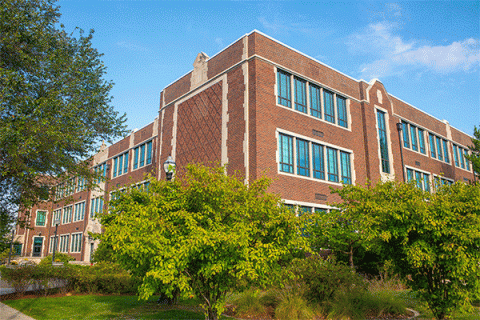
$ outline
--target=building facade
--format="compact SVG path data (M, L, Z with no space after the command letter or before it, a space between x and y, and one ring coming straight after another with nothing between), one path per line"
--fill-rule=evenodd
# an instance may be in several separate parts
M98 243L88 236L89 232L101 232L101 227L94 213L105 210L111 191L131 183L145 184L145 174L149 173L159 179L166 179L162 166L169 155L176 161L178 171L191 162L227 164L227 174L240 173L247 182L264 175L273 179L269 191L280 195L286 204L293 205L305 212L329 210L329 203L340 200L337 195L330 193L330 187L339 188L344 184L362 185L369 181L393 179L401 181L416 180L419 188L429 190L437 184L452 183L456 181L468 182L475 179L471 166L464 156L471 142L470 136L450 126L446 120L440 120L389 94L381 82L375 79L368 82L351 78L257 31L252 31L211 58L202 52L195 58L193 70L166 87L161 91L159 115L152 123L111 146L104 146L94 157L93 168L103 173L108 180L101 184L102 191L88 191L80 179L72 179L71 183L57 188L58 203L41 203L30 211L32 230L18 229L16 239L22 243L21 257L42 257L52 252L56 219L60 220L57 239L59 251L71 254L77 261L89 261Z

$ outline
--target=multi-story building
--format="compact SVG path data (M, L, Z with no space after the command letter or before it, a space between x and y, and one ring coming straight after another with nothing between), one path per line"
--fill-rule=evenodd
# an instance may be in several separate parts
M338 196L330 193L330 187L339 188L344 184L364 184L368 181L391 179L403 181L417 180L418 187L429 190L436 183L468 182L475 179L471 166L464 156L471 141L470 136L390 94L378 79L367 82L354 79L319 62L257 31L253 31L210 58L202 52L195 58L193 70L166 87L161 93L159 116L151 124L109 147L104 146L94 157L93 168L104 173L108 181L101 184L102 192L86 190L82 181L77 179L62 188L57 188L58 198L70 196L70 202L44 203L30 210L33 230L17 230L17 238L23 245L20 255L30 257L43 257L53 250L55 219L62 221L58 227L58 251L69 253L80 261L88 261L97 243L88 237L89 232L101 232L101 227L94 213L105 210L110 192L128 183L143 183L145 173L151 173L159 179L166 179L162 166L169 155L176 161L178 172L188 163L195 162L228 164L227 173L241 172L247 182L263 175L273 178L269 191L280 194L286 204L295 205L303 211L329 210L328 204L339 200Z

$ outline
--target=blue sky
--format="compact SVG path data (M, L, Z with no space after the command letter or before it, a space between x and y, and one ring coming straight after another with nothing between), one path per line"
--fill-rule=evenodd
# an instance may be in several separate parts
M354 78L369 81L373 78L380 79L389 93L440 119L447 119L451 125L469 134L473 134L473 125L480 126L480 1L410 1L389 3L374 1L329 2L257 1L140 1L60 0L61 21L71 32L76 27L95 30L93 44L102 54L107 70L106 78L116 83L112 92L115 109L127 115L129 129L140 128L151 122L158 114L160 92L166 86L191 70L196 55L202 51L211 57L245 34L256 29Z

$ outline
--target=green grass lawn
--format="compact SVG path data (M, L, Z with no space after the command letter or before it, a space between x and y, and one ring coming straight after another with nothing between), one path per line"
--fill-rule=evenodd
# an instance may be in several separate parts
M1 301L4 303L38 320L47 319L138 319L205 319L202 311L198 306L200 302L192 300L183 301L179 306L171 307L157 303L158 296L154 297L147 301L139 301L136 296L111 296L89 295L80 295L78 296L50 297L27 298L23 299Z

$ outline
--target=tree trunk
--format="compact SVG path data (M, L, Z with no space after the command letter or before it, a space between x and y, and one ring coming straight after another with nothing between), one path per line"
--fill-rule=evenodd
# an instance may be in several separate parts
M355 268L353 261L353 246L350 246L349 256L349 260L350 266L352 269L356 269Z
M218 316L217 311L213 309L210 307L208 307L207 312L206 320L218 320Z

